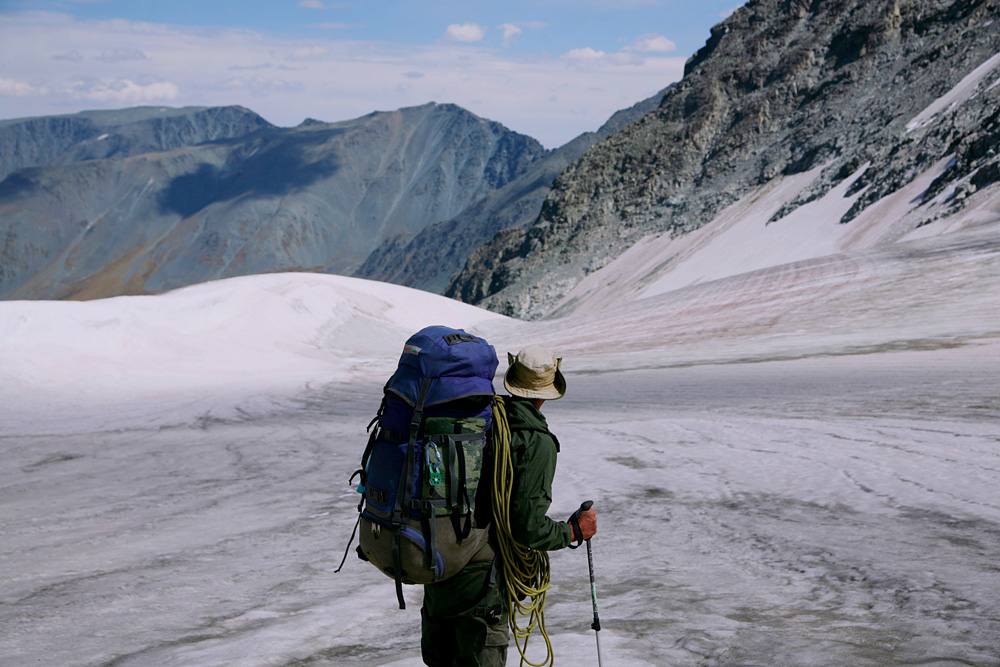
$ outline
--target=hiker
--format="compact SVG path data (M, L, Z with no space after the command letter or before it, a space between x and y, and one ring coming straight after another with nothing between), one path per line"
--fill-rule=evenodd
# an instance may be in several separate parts
M508 353L509 367L504 378L504 386L510 395L504 400L510 430L513 473L509 510L510 533L518 544L540 551L553 551L586 541L596 533L596 514L592 508L583 513L572 524L553 520L546 515L552 500L552 485L559 445L540 410L544 402L561 398L567 389L559 358L541 345L530 345L514 356ZM503 567L499 556L491 558L478 554L457 573L444 581L424 585L421 649L424 663L431 667L501 666L505 664L509 639L507 599L502 585ZM484 526L493 524L490 497L492 484L480 484L477 494L476 524ZM499 553L493 526L489 545L483 553ZM482 479L493 480L493 471L484 469Z

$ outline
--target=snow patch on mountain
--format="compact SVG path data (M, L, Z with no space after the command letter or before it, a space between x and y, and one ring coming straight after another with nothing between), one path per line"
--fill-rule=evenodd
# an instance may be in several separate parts
M1000 63L1000 52L976 68L945 94L938 98L906 125L906 131L911 132L929 125L943 111L950 110L962 104L971 98L980 84Z
M857 178L869 167L866 163L822 197L797 208L779 220L769 222L774 214L818 178L827 165L820 165L806 172L773 180L747 194L698 230L679 236L667 234L647 236L615 260L584 278L554 309L554 317L590 311L746 273L856 251L940 235L1000 221L1000 187L978 193L962 211L921 226L917 222L948 211L953 188L925 203L921 194L950 167L950 158L946 156L905 186L874 203L848 224L839 222L865 189L848 194Z

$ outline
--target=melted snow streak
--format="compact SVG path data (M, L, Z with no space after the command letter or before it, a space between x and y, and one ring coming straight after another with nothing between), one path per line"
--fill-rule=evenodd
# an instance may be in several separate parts
M598 555L611 563L601 569L607 624L632 634L651 664L746 665L868 665L947 664L996 665L1000 643L1000 573L993 558L1000 545L1000 458L995 423L1000 414L995 367L976 369L972 363L954 365L947 352L761 364L752 369L709 367L578 378L562 441L586 440L592 469L566 485L588 485L599 498L613 499ZM612 408L600 421L584 415L602 400Z
M980 229L839 254L753 271L602 309L518 328L515 334L541 340L574 361L566 367L592 370L713 363L750 362L816 356L860 354L891 350L930 349L960 345L975 339L991 340L1000 335L1000 242L996 238L997 222ZM499 327L495 339L502 344L512 342Z

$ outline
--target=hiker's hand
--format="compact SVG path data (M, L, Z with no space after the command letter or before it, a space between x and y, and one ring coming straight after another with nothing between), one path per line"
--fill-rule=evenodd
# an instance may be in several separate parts
M597 523L595 510L591 508L580 514L578 522L584 541L594 536L597 531Z
M590 504L585 504L586 510L582 507L571 516L568 521L571 527L573 537L571 543L571 548L575 548L591 537L596 534L596 512L590 506ZM573 541L577 545L572 545Z

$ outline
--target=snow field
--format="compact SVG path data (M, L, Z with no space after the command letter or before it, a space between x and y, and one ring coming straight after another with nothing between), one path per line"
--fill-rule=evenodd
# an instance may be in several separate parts
M357 497L348 483L365 443L365 430L406 337L427 324L446 323L486 336L502 359L531 341L546 344L563 357L570 391L543 409L562 444L551 515L562 519L589 497L597 504L600 531L594 542L605 665L1000 665L1000 579L994 557L1000 550L1000 380L1000 213L991 192L976 193L962 214L907 232L908 194L878 203L830 236L806 214L842 210L836 196L767 226L760 244L754 234L777 206L807 184L796 180L750 198L700 235L668 242L653 238L636 247L629 259L594 273L560 318L522 323L406 288L330 276L279 274L220 281L161 295L79 303L0 303L0 587L0 664L99 665L418 665L419 588L407 588L408 611L398 611L391 581L350 555L342 573L334 574L354 522ZM547 619L559 664L596 664L585 553L555 552ZM767 244L792 243L802 252L793 262L774 266Z

